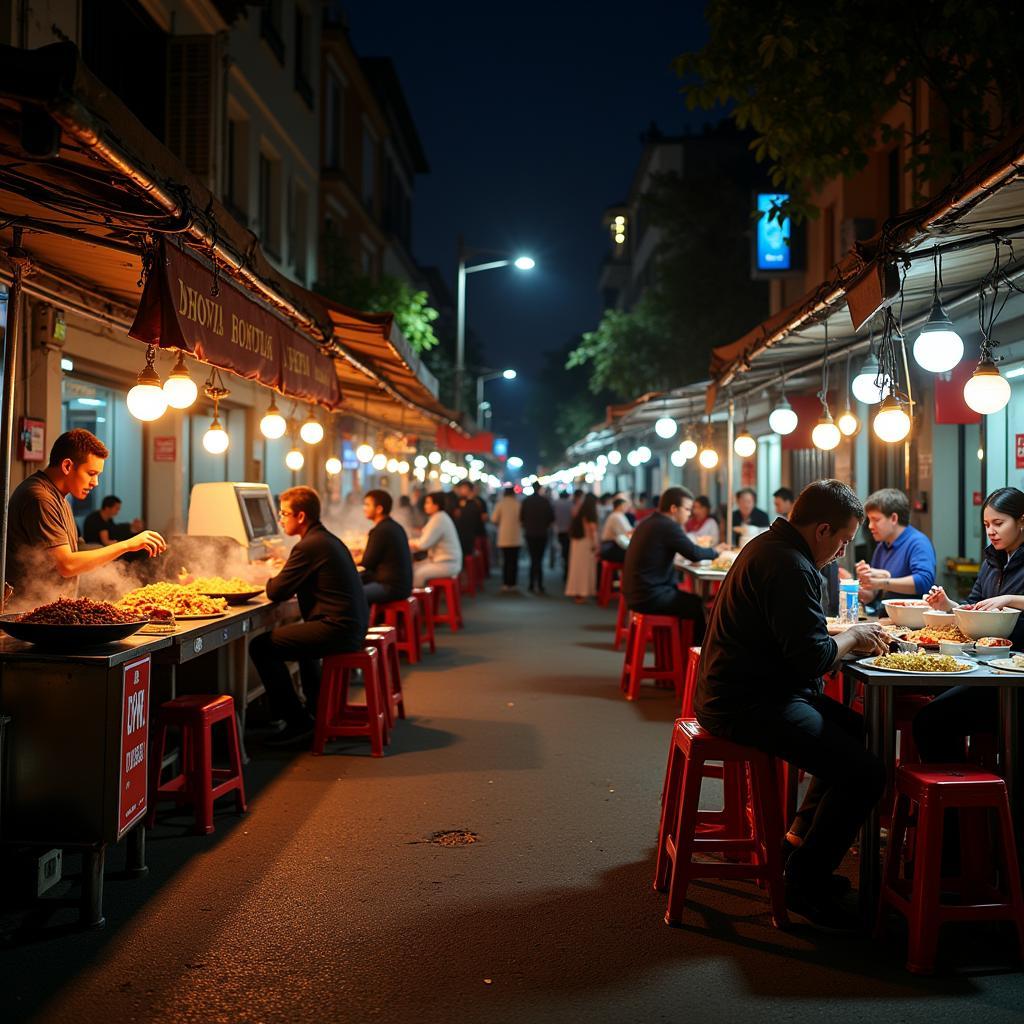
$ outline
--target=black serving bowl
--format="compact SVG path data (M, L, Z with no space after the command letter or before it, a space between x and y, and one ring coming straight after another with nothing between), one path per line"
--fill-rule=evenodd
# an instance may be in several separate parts
M116 642L131 636L148 623L148 618L132 622L89 625L29 623L21 621L17 615L0 615L0 630L17 639L44 648L64 650L74 650Z
M264 589L255 589L251 591L222 593L224 592L203 591L199 592L203 596L211 598L222 598L226 601L228 605L241 605L247 603L256 597L264 593Z

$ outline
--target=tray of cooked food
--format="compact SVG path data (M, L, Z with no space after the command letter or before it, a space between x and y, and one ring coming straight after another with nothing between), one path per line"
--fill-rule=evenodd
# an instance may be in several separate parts
M218 576L210 577L197 577L186 585L188 589L202 595L213 598L222 598L230 605L240 605L250 601L264 592L264 588L256 585L239 577L226 578Z
M176 583L161 582L140 587L128 592L116 602L116 607L149 619L156 612L169 612L178 620L213 618L224 615L228 604L224 598L212 598Z
M902 640L918 644L921 647L937 649L940 642L945 641L957 643L971 643L971 638L964 633L955 625L941 627L927 626L921 629L907 631L900 634Z
M907 674L958 675L969 673L978 667L977 663L956 658L952 656L927 653L892 653L861 659L859 663L872 668Z
M707 567L708 569L727 572L732 566L737 556L738 552L729 551L720 553Z
M16 639L40 646L67 650L96 646L122 640L139 631L148 622L148 617L126 609L121 609L110 603L83 598L79 599L61 598L54 602L39 606L26 613L0 615L0 629Z

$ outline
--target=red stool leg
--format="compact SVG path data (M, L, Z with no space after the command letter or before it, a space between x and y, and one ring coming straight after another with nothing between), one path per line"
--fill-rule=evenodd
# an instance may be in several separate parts
M750 776L752 805L754 809L754 836L758 839L755 847L757 862L764 867L763 875L768 889L773 924L777 929L788 926L788 917L786 909L781 854L779 846L783 833L783 825L777 796L775 767L766 755L760 755L751 764Z
M364 677L366 688L366 700L367 714L370 731L371 754L375 757L382 757L384 753L385 731L385 714L382 706L383 702L383 694L380 677L376 660L370 658L364 670Z
M909 941L906 968L913 973L931 973L934 969L937 948L939 925L935 912L940 886L944 810L941 805L933 807L922 801L918 806L917 836L911 913L908 922Z
M665 915L665 922L671 925L681 922L691 871L693 840L696 830L702 775L703 760L684 754L682 777L682 791L673 835L667 838L668 848L672 855L672 866L670 871L668 904Z
M238 780L238 784L235 792L236 810L240 813L247 812L247 804L244 787L244 778L241 757L241 749L237 717L233 710L228 719L230 755L230 761L232 769Z
M213 817L213 788L214 784L212 762L212 735L210 723L205 721L197 726L200 734L196 743L198 762L196 776L198 793L195 805L196 819L196 831L207 834L214 832Z
M662 806L660 819L653 887L656 891L663 892L667 890L671 867L671 860L666 849L666 842L678 813L678 796L681 785L681 759L678 745L675 740L674 730L670 747L662 793Z
M1019 864L1013 823L1009 807L1008 799L1004 798L997 807L996 812L999 830L999 847L1001 855L1001 872L1005 880L1009 901L1012 907L1017 931L1019 956L1024 962L1024 895L1022 889Z

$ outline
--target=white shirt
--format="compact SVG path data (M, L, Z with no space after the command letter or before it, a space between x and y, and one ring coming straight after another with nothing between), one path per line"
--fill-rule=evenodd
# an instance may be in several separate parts
M697 537L702 537L704 536L712 538L708 546L714 546L719 542L720 536L720 532L718 522L714 518L710 516L694 530L687 534L690 539L695 541Z
M630 524L628 519L624 513L612 511L605 521L600 538L602 542L611 541L619 541L620 537L626 539L633 528Z
M429 562L462 562L462 550L455 524L447 512L440 510L430 516L418 539L418 549L427 552Z

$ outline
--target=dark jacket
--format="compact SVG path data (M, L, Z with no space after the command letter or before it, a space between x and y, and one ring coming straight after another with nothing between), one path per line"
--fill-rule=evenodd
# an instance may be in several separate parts
M1005 552L996 550L992 545L986 547L977 579L971 590L966 603L971 604L986 598L1007 595L1024 595L1024 545L1018 547L1008 559ZM1024 612L1018 619L1010 638L1018 649L1024 648Z
M739 526L746 525L757 527L768 527L771 521L767 513L762 509L755 507L752 511L749 518L746 523L743 522L738 508L733 508L732 519L732 542L734 546L739 546L741 538L736 531Z
M835 641L828 635L821 600L822 577L801 534L787 521L780 518L763 534L748 542L738 555L718 593L705 636L698 674L695 708L697 719L709 730L735 716L755 715L760 706L780 703L794 695L821 693L821 676L830 669L839 652Z
M520 507L520 519L524 535L528 537L545 537L555 519L554 510L549 499L542 495L535 493L525 498Z
M463 553L466 556L474 551L477 538L485 535L485 531L480 504L474 496L466 499L459 499L452 512Z
M621 586L629 608L638 608L663 596L665 592L676 589L677 578L673 559L677 553L692 561L715 558L715 549L699 547L685 534L680 524L666 514L658 512L650 515L638 524L632 535L623 566Z
M362 578L364 583L375 582L387 587L393 593L389 600L400 600L410 596L413 583L412 559L407 535L402 526L390 517L385 517L370 530L362 560L363 571Z
M336 626L347 644L358 644L365 635L368 625L369 611L361 580L351 555L344 543L320 523L315 523L293 548L282 570L267 582L266 594L273 601L282 601L296 595L304 621L324 621Z

